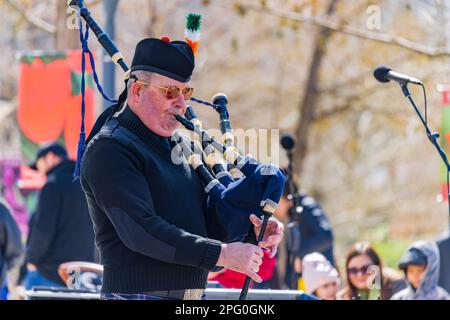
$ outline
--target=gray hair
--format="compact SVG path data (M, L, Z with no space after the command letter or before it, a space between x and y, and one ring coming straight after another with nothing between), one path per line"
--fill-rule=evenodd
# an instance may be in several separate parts
M127 84L127 94L130 95L131 87L131 86L135 81L131 76L135 76L138 79L143 81L148 82L150 81L153 74L153 72L142 70L137 70L130 73L130 78L130 79Z

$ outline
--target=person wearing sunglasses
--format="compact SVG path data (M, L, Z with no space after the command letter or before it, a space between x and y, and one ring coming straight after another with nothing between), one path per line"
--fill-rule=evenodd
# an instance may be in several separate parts
M337 299L342 300L389 300L393 294L405 288L406 284L402 275L389 268L383 268L381 260L378 254L368 242L361 242L353 245L347 255L345 264L346 276L346 285L337 295Z
M87 198L104 271L101 293L101 299L129 299L148 300L171 299L200 299L206 286L208 273L219 267L225 267L248 275L256 282L263 281L257 273L262 262L263 252L261 247L240 241L230 242L214 211L206 207L206 194L201 180L186 161L179 161L179 152L173 152L174 143L170 138L179 125L175 116L184 114L187 108L186 104L193 92L190 81L194 66L194 52L186 42L149 38L138 42L134 55L126 88L119 98L118 104L103 113L96 122L89 137L81 165L81 182ZM274 233L266 232L267 237L273 236L270 245L276 247L281 239ZM256 235L260 221L254 222ZM268 230L277 230L271 225Z

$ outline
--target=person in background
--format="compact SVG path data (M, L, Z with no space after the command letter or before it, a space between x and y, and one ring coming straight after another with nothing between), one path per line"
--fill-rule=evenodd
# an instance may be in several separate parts
M450 300L450 295L444 289L438 286L439 266L439 253L436 244L424 241L417 241L412 244L401 258L399 262L399 268L405 272L408 287L394 295L391 299L394 300Z
M302 275L307 293L324 300L336 300L336 296L339 288L340 282L338 271L333 266L322 254L317 252L306 255L302 260Z
M393 294L405 288L406 284L402 276L387 268L383 268L381 260L378 254L368 242L361 242L353 245L347 255L345 266L346 274L346 285L337 295L337 300L389 300Z
M280 200L279 205L276 211L276 215L281 220L286 222L286 239L285 243L286 253L286 271L284 279L288 288L295 289L304 290L302 276L302 261L303 257L310 253L317 252L323 254L330 263L335 267L335 262L333 248L333 243L334 239L331 224L326 213L318 203L311 197L304 193L296 194L299 205L299 210L294 209L294 201L288 198L288 193L289 187L285 185L284 192ZM295 185L293 189L298 189ZM278 269L276 273L280 274Z
M439 249L440 262L440 266L439 270L440 270L439 276L438 285L444 289L448 292L450 292L450 235L446 235L448 236L444 237L437 242L437 245Z
M32 219L27 248L27 268L28 272L25 279L25 287L28 291L34 286L47 286L62 287L66 285L59 276L57 271L60 264L71 261L77 261L94 262L95 252L93 223L90 218L86 199L79 182L73 180L73 174L76 163L68 158L65 148L55 143L43 147L38 152L34 163L30 167L47 176L47 181L40 192L36 210Z
M15 221L7 204L0 197L0 292L0 300L5 300L8 296L8 292L13 293L17 284L14 274L19 272L13 272L19 268L23 259L24 251L21 239L20 231Z

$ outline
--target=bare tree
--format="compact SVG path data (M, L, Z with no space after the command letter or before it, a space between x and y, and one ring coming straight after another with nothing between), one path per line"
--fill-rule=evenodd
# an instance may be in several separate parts
M66 1L57 1L56 11L57 10L56 20L55 27L56 25L55 40L55 49L57 50L76 49L80 47L79 38L79 30L70 25L70 16L71 12L67 5Z
M317 79L323 57L325 53L325 47L331 34L331 29L325 27L321 27L317 37L316 37L307 79L305 87L303 91L304 95L300 105L299 124L295 132L298 143L295 153L295 158L300 172L307 152L308 144L309 129L313 120L314 115L314 111L316 108L318 96L318 91L317 87L318 83ZM338 0L330 0L327 9L327 15L329 16L334 13Z

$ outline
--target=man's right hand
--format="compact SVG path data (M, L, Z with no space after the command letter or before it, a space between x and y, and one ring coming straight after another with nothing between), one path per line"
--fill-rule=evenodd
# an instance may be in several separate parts
M253 280L258 283L262 282L262 279L257 273L262 262L263 254L263 250L258 246L246 243L238 242L233 242L235 243L222 244L222 248L217 264L218 266L222 266L235 271L246 274L248 276Z

